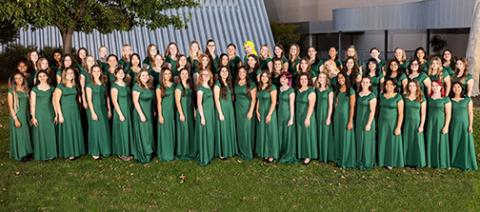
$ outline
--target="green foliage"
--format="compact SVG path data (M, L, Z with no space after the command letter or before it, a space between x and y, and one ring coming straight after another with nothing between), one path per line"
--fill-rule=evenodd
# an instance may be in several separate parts
M0 79L5 80L16 70L16 64L21 58L25 58L27 57L27 53L32 50L34 50L37 48L34 46L28 46L26 47L21 45L13 44L12 45L8 45L0 55Z
M440 35L435 35L431 38L430 43L430 44L432 47L433 52L437 54L441 54L440 53L447 45L447 41L443 39Z
M279 23L272 21L271 22L271 28L274 38L275 42L283 45L284 48L288 48L290 45L298 43L300 41L301 37L300 33L298 32L299 28L299 24L293 24Z
M11 22L5 21L0 21L0 43L5 44L15 40L18 36L18 30Z

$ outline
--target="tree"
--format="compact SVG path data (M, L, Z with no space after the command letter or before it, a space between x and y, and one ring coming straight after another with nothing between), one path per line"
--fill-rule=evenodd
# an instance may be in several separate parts
M11 22L5 21L1 21L0 24L0 43L5 44L6 44L15 40L18 36L18 30Z
M74 32L84 32L88 33L97 30L101 33L109 33L115 30L129 30L135 26L146 26L151 30L172 25L176 28L181 28L185 26L185 21L189 18L173 15L166 15L164 12L169 9L178 9L184 7L197 7L199 4L198 0L151 0L147 1L137 0L64 0L60 1L52 0L24 0L20 1L6 0L2 0L2 7L0 7L0 21L6 21L12 23L16 28L27 27L42 28L48 26L55 26L59 30L62 37L64 53L71 53L72 45L72 37Z
M279 23L272 21L271 22L271 26L273 37L274 35L275 42L281 44L286 48L291 45L299 42L301 38L301 37L298 31L299 27L297 24Z
M473 95L477 97L480 93L480 86L479 82L480 78L480 39L480 0L475 0L475 2L472 20L472 24L470 30L468 45L466 54L469 62L469 70L473 77L474 81Z

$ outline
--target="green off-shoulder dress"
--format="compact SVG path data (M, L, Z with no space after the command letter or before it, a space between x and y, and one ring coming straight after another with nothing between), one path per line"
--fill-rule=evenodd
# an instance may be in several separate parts
M31 130L34 152L34 156L35 160L50 160L55 158L58 156L57 147L57 143L55 127L54 120L55 114L52 103L52 95L55 88L51 87L47 90L41 90L37 87L34 87L31 91L35 93L36 98L35 111L35 116L38 122L38 126L32 126Z
M394 132L397 125L398 115L398 103L403 100L402 96L397 93L392 97L386 99L384 95L380 95L379 100L379 116L377 124L378 124L378 165L381 167L403 167L405 163L404 156L403 144L402 135L395 135Z
M295 94L294 88L289 88L284 91L280 91L279 97L278 115L277 124L278 122L278 132L279 146L280 162L285 163L292 163L296 162L296 136L295 119L290 127L288 123L291 117L290 110L291 110L290 105L290 95Z
M272 111L270 122L266 124L266 118L270 109L272 102L272 95L271 93L277 89L274 84L268 88L258 92L257 97L258 111L260 115L260 120L256 126L256 154L260 157L264 158L271 157L274 159L279 159L279 145L278 134L277 117L276 110Z
M468 131L469 126L469 122L468 105L472 101L468 96L458 101L451 100L452 104L452 119L450 125L449 133L450 137L451 161L451 166L459 168L463 170L478 170L476 159L475 149L474 142L473 133Z
M170 161L174 159L175 153L176 136L175 135L175 100L174 96L175 84L173 84L169 87L166 87L161 102L162 107L162 111L158 111L158 115L162 114L164 120L162 125L157 119L157 130L158 134L157 139L157 155L160 161ZM156 90L160 90L160 85L158 85Z
M146 163L150 162L153 149L154 134L153 133L153 124L155 121L153 115L153 100L155 96L153 90L146 88L142 88L136 83L133 88L133 92L139 92L139 99L138 101L142 111L145 116L146 120L145 122L141 122L140 116L137 110L133 106L132 110L133 130L134 136L132 148L132 154L134 157L134 159L141 163Z
M9 126L10 130L10 157L15 160L22 160L27 156L33 153L32 145L30 135L29 124L28 119L29 115L29 98L27 92L14 92L9 88L8 93L17 97L14 101L18 101L18 110L16 111L16 115L21 124L22 125L18 128L15 127L15 122L13 118L10 118Z

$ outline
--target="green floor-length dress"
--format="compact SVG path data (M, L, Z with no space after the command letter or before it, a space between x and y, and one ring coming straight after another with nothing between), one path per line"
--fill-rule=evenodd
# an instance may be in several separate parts
M235 116L232 99L232 92L227 86L225 98L220 95L220 103L224 118L224 121L219 120L218 113L219 112L215 111L216 119L217 126L216 131L217 134L215 142L215 156L220 156L225 158L234 156L238 154L238 148L236 130ZM215 87L221 88L220 82L217 82Z
M195 130L195 141L198 145L199 153L198 160L201 165L206 165L210 163L214 156L214 143L216 138L215 134L216 128L216 120L214 104L213 93L212 89L199 85L197 93L202 91L202 100L203 112L205 121L205 125L202 125L201 122L200 114L197 114L197 118Z
M276 110L272 111L270 122L266 124L266 118L268 114L270 107L272 103L272 96L271 92L278 90L275 85L271 85L269 88L259 91L257 95L257 103L259 107L258 111L260 115L260 122L257 118L256 133L256 155L262 158L272 157L274 159L279 159L279 142L278 137L277 114Z
M442 97L444 98L436 99L428 98L427 103L428 103L427 110L426 133L425 137L427 145L427 166L435 168L450 168L450 160L449 135L441 133L445 123L445 105L450 102L449 97Z
M177 84L175 89L181 91L181 97L180 101L182 109L185 119L183 122L180 120L180 116L178 112L176 114L176 129L177 133L176 140L177 138L176 151L176 157L179 159L192 159L197 158L197 153L198 151L194 141L194 117L192 103L192 90L189 88L184 88L181 83Z
M65 158L70 157L77 157L85 154L85 147L83 131L79 108L77 92L77 87L66 87L62 84L60 84L56 87L62 91L60 104L64 120L64 123L58 124L58 149L59 157Z
M137 110L132 106L132 113L134 140L133 138L132 153L134 159L141 163L146 163L150 162L153 149L153 142L154 138L153 129L153 123L157 121L153 118L153 105L154 93L152 89L146 88L142 88L136 83L133 88L133 92L139 92L139 103L142 111L145 116L146 120L145 122L141 122L140 116Z
M372 121L370 130L366 131L365 128L368 122L371 111L370 108L370 102L376 99L376 93L372 92L367 95L363 96L358 95L356 103L357 104L356 111L355 133L356 143L356 155L357 167L361 169L370 169L374 167L376 163L376 126L375 119Z
M315 88L309 87L308 89L302 92L297 90L296 94L295 103L295 122L296 126L297 156L300 159L307 159L305 158L313 159L317 159L318 155L317 132L317 125L316 121L315 110L313 110L310 119L310 126L306 127L304 122L306 118L309 105L309 100L308 98L309 94L315 94Z
M34 156L35 160L49 160L58 157L57 147L57 143L54 120L55 114L52 103L52 95L55 88L51 87L47 90L41 90L37 87L34 87L31 91L35 93L36 98L35 111L35 117L38 121L38 125L31 128L32 137L34 152Z
M16 111L16 115L21 124L22 125L18 128L15 127L15 122L13 118L10 118L9 126L10 132L10 158L17 160L22 160L27 156L33 153L32 142L30 136L29 124L28 119L29 115L29 98L27 93L23 92L13 92L11 88L7 91L9 93L17 97L16 99L14 96L14 101L18 101L18 110Z
M122 123L119 118L119 114L113 108L112 134L112 153L119 156L130 156L132 152L133 136L133 128L132 117L131 112L133 108L131 97L131 89L127 86L121 86L116 83L112 83L112 89L117 89L117 98L118 104L123 115L125 119Z
M255 117L254 112L252 118L248 120L247 116L250 106L252 100L249 92L250 91L255 88L255 84L251 81L246 84L241 86L236 84L234 89L235 95L235 115L237 130L237 138L239 154L243 159L248 160L253 159L253 155L255 138L255 125L254 121ZM249 86L249 91L247 90L247 86Z
M419 132L418 129L420 125L421 119L421 104L426 101L423 97L421 103L416 100L411 100L406 96L404 97L405 107L405 116L403 124L403 134L402 132L404 150L405 164L407 166L415 167L420 168L425 167L426 163L425 151L424 132Z
M280 91L278 100L279 102L278 111L277 116L278 114L277 124L278 122L278 132L280 160L279 161L283 163L292 163L296 162L296 133L295 122L294 118L291 126L288 126L288 123L291 117L290 110L291 110L290 105L290 95L295 93L294 89L291 87L284 91Z
M86 86L91 89L92 97L92 103L96 114L98 119L93 121L90 109L88 115L88 151L90 155L97 156L103 156L108 157L111 153L111 138L110 129L107 110L106 91L106 87L104 84L98 85L91 83Z
M394 132L397 125L398 115L398 103L402 100L402 96L397 93L392 97L387 99L382 93L379 98L379 116L377 124L378 124L378 165L381 167L403 167L405 163L403 146L402 135L395 135Z
M344 92L338 92L336 99L334 102L335 111L334 112L333 125L334 149L336 162L338 166L346 168L352 168L356 166L356 151L355 134L354 129L348 130L348 124L350 113L350 97L355 94L353 87Z
M452 104L452 114L453 114L449 132L451 155L451 166L459 168L463 170L478 170L476 159L475 149L474 142L473 133L468 131L469 127L469 122L468 105L472 100L468 96L458 101L451 100Z
M160 161L170 161L174 159L175 153L175 145L176 141L175 130L175 100L174 96L175 84L173 84L169 87L165 87L165 93L161 100L162 109L161 113L164 120L162 125L157 119L157 130L158 134L157 139L157 155ZM160 90L160 85L158 85L156 90ZM158 112L160 116L160 111L158 111Z
M328 88L328 89L321 91L318 89L316 89L317 98L317 102L315 112L317 121L317 125L318 151L318 157L320 161L325 162L335 162L334 151L333 125L333 121L331 117L331 123L327 125L327 119L329 107L329 95L334 93L333 92L332 88Z

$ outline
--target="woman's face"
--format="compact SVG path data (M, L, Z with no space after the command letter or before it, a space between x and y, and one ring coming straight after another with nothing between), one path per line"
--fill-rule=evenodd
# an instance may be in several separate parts
M163 77L164 81L170 81L172 78L172 74L171 70L164 70Z
M82 49L80 49L78 53L79 58L81 59L85 59L87 57L87 53L86 50Z
M463 61L459 60L457 61L456 62L456 68L463 71L464 69L465 71L465 63L464 65Z
M140 60L138 56L134 56L131 58L131 62L132 66L139 66L140 64Z
M302 75L300 78L300 85L303 87L307 87L308 85L308 77L306 75Z
M36 51L32 51L34 52L31 52L30 56L30 60L34 62L38 61L39 57L37 52Z
M282 65L282 61L277 61L279 60L275 61L273 65L274 65L273 67L275 71L277 71L281 72L282 68L283 68Z
M459 85L461 84L455 83L452 88L453 93L456 95L461 95L462 91L462 87Z
M24 80L24 76L21 74L17 74L14 76L14 80L16 84L16 85L21 86L23 86Z
M179 59L179 65L182 66L182 67L187 65L187 57L185 56L181 56Z
M96 62L94 58L90 56L89 55L86 59L86 63L88 68L91 68L94 64L95 66L95 62Z
M422 50L418 50L416 56L418 57L416 58L424 59L425 55L425 52Z
M92 68L92 73L91 73L94 79L99 79L101 76L102 71L100 67L96 66L97 67Z
M121 81L124 80L125 76L125 73L123 69L120 69L116 74L115 76L117 80Z
M247 62L250 68L254 68L255 67L257 62L256 61L254 57L248 57L248 61Z
M415 59L410 65L410 67L411 71L416 72L418 72L419 68L419 64Z
M432 84L432 91L435 93L440 93L441 91L441 86L437 83L439 82L433 81Z
M269 78L268 74L264 72L264 74L263 72L260 79L263 84L267 84L269 82Z
M274 52L276 56L278 56L282 55L283 51L280 47L276 46L274 49Z
M205 66L207 66L209 62L209 58L207 57L203 57L202 60L202 64Z
M378 58L380 54L380 53L377 49L373 49L370 53L370 56L373 58Z
M369 62L368 65L369 70L371 71L375 71L377 67L377 65L373 62Z
M267 46L262 46L260 50L260 52L263 57L267 57L269 52L269 50Z
M441 64L439 60L433 60L431 64L431 65L433 69L437 69L440 68Z
M199 47L197 43L192 43L191 47L190 47L193 54L195 54L199 51Z
M311 47L307 49L309 50L308 51L307 53L310 58L316 58L317 52L315 49L316 48Z
M396 49L394 54L396 59L400 60L401 59L403 58L403 50L401 49Z
M236 54L236 50L233 46L229 46L228 48L227 46L227 54L230 55L235 55Z
M211 75L209 71L208 70L204 70L203 72L202 70L202 76L203 80L205 83L209 81L211 79Z
M282 75L280 78L280 84L284 86L288 86L289 85L289 81L286 75Z
M349 56L350 57L354 57L356 54L356 50L353 48L348 48L346 53L348 57Z
M389 67L391 71L397 71L398 70L398 66L397 62L391 62L390 67Z
M395 88L395 87L394 83L390 80L387 80L385 84L385 89L387 92L388 93L393 93Z
M40 66L41 70L47 70L49 68L49 64L48 60L44 59L40 62Z
M46 74L43 72L39 73L37 76L37 80L41 83L46 83L48 81L48 77L47 74Z
M142 71L140 75L140 80L142 84L143 82L144 86L148 81L150 76L149 76L148 72L144 71Z
M17 70L21 73L26 73L28 69L27 63L26 65L24 62L20 62L17 66Z
M361 82L361 86L363 90L368 90L370 88L371 84L371 80L368 78L363 78Z
M242 80L246 79L247 73L245 69L243 68L242 68L238 70L238 78Z
M65 74L65 78L70 81L74 80L75 78L75 73L73 69L67 69L66 73Z
M189 73L187 69L183 69L180 73L180 79L183 81L185 81L189 79Z
M228 65L229 59L227 55L223 55L225 56L222 56L221 61L221 65L225 66Z
M119 64L118 63L117 59L113 56L109 57L108 56L107 62L110 67L115 67Z
M348 70L349 70L353 69L354 65L354 61L352 59L348 59L346 63L346 66Z
M408 89L411 94L415 94L417 90L417 87L415 83L414 82L410 82L408 85Z
M300 63L300 67L301 71L306 71L308 67L308 62L307 61L302 59Z
M337 52L335 48L330 48L328 52L329 57L332 58L336 57Z
M60 62L62 60L62 56L61 53L57 52L56 51L53 55L53 57L56 62Z
M252 53L252 49L250 45L246 45L245 44L244 49L247 54L247 55Z
M150 56L154 57L157 53L157 49L156 46L152 46L149 48L149 52L148 52Z
M155 60L155 64L160 67L161 66L163 65L164 61L162 56L158 54L154 56Z
M169 49L170 55L175 56L178 52L177 46L173 44L172 43L169 47Z
M297 46L293 45L290 47L290 55L298 55L298 51Z
M63 61L64 65L64 69L65 68L71 67L72 63L72 58L70 56L66 56L64 59L64 63Z
M323 73L322 73L318 75L318 80L317 78L318 82L322 85L325 85L327 80L327 75Z
M443 59L447 61L450 61L452 58L452 53L449 51L445 51L443 55Z
M346 80L344 75L342 74L338 74L337 76L337 80L338 84L342 86L345 85Z
M207 47L210 53L213 54L215 53L215 47L216 49L215 42L211 42L213 41L207 43Z
M223 67L222 69L221 67L220 74L221 78L223 79L227 79L229 75L229 72L227 68Z
M99 49L99 57L102 58L106 58L108 56L108 52L107 48L103 47Z

